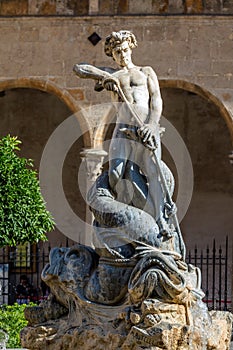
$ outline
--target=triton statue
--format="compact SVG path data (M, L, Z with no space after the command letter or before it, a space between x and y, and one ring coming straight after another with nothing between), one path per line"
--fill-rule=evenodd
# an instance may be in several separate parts
M176 207L172 199L174 188L174 178L168 167L161 159L161 138L162 129L159 124L162 111L162 101L157 77L152 67L143 67L134 65L131 58L132 50L138 45L134 34L128 31L118 31L108 36L105 42L105 53L117 63L118 69L96 67L88 64L75 64L74 71L78 77L96 80L95 90L100 91L104 89L109 90L116 109L116 124L109 150L109 170L101 174L88 193L87 200L95 218L93 226L95 233L95 249L78 244L71 248L56 248L51 251L50 262L42 271L42 278L51 289L52 294L49 299L35 310L29 309L26 316L32 326L25 328L22 334L23 345L29 348L28 339L41 323L48 333L45 337L45 341L38 342L38 349L78 349L146 349L216 349L223 350L228 348L229 340L219 329L219 323L214 321L202 300L204 294L201 289L201 278L199 269L185 262L185 247L176 214ZM222 324L229 332L231 320L229 316L222 320Z

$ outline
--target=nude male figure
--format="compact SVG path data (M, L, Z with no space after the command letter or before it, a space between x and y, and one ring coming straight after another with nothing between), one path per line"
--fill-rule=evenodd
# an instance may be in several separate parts
M158 176L153 159L153 154L147 149L157 145L157 154L160 159L161 155L159 133L159 122L162 111L162 102L158 80L156 75L151 67L142 67L134 65L132 61L132 49L137 46L136 38L131 32L125 31L119 32L114 32L106 39L105 46L105 52L108 56L112 57L117 64L119 69L112 73L113 80L106 78L102 83L103 87L111 92L112 96L112 101L116 102L122 100L118 90L121 89L124 95L125 99L130 105L133 112L138 115L143 126L138 124L128 107L123 105L118 112L116 127L114 131L109 151L109 180L111 188L115 189L119 181L123 178L128 179L133 177L128 174L135 172L139 175L141 170L147 178L149 189L149 194L146 203L142 208L147 211L157 220L160 214L162 201L161 190L161 186L158 180ZM129 128L138 135L142 143L135 142L125 138L121 130ZM136 206L140 207L140 203L136 203Z
M117 64L119 68L116 70L109 68L104 68L99 69L88 64L89 75L83 77L87 78L89 77L98 80L96 90L100 90L104 88L111 92L112 102L123 102L118 111L116 126L112 138L109 150L109 182L113 191L118 195L122 192L122 186L118 191L117 188L122 179L131 180L134 184L134 188L141 194L141 198L147 195L146 202L142 204L141 200L133 199L131 204L145 210L158 220L163 209L163 201L162 190L152 153L149 149L156 148L158 159L161 157L161 149L159 131L159 122L162 111L162 102L158 80L154 71L150 66L144 67L137 66L131 61L132 49L138 45L134 34L128 31L114 32L106 38L105 45L105 51L106 55L112 57ZM141 142L136 142L127 137L127 130L132 135ZM100 77L102 69L103 79L98 79L94 73L100 71ZM78 71L81 65L76 65L73 71ZM135 114L139 116L141 126L135 118ZM148 187L148 193L145 194L145 187ZM144 186L145 179L148 185ZM105 77L105 71L109 73ZM140 199L140 195L135 197Z

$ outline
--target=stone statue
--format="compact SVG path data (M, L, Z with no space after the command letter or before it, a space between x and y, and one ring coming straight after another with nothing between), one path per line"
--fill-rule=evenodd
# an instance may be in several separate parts
M30 349L92 349L168 349L228 349L229 344L232 319L230 313L211 315L202 300L204 294L201 289L201 275L199 269L185 262L185 247L176 214L176 207L172 200L174 181L171 171L161 159L161 129L159 123L162 111L162 101L157 76L151 67L140 67L134 65L131 58L132 50L138 45L134 34L128 31L118 31L108 36L105 43L105 53L116 61L118 69L96 67L88 64L76 64L73 71L80 77L96 80L95 90L100 91L104 89L110 91L116 109L117 119L109 150L109 170L100 175L88 193L87 200L95 219L93 226L95 233L95 249L78 244L71 248L56 248L51 251L50 262L42 271L42 279L50 288L52 293L49 299L38 307L27 309L26 316L30 324L21 332L22 345ZM38 332L44 336L38 338Z

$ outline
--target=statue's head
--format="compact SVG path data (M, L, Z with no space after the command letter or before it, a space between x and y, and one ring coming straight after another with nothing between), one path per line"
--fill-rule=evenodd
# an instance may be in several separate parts
M123 30L118 32L114 32L106 38L105 45L105 51L106 55L112 57L115 62L121 67L129 67L132 63L131 57L132 49L133 48L137 46L137 42L135 37L134 34L129 31L125 31Z
M127 42L130 49L137 47L137 41L135 36L132 32L124 30L122 30L117 32L113 32L106 38L105 45L105 52L107 56L113 57L113 49L120 45L124 42Z

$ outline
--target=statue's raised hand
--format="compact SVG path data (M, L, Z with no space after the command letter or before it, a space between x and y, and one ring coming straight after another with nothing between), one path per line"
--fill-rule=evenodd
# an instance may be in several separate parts
M102 85L105 89L109 91L118 92L119 80L116 78L112 77L108 77L104 79L103 78Z

